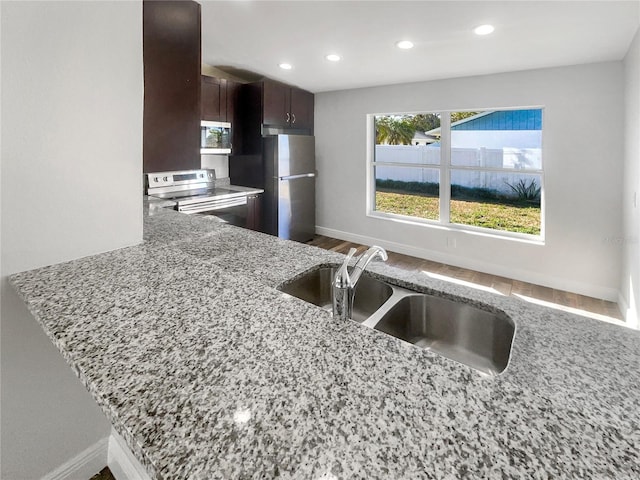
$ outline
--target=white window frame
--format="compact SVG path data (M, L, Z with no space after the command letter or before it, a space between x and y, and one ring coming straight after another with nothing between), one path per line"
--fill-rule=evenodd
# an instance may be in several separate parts
M541 146L543 150L544 134L544 106L529 106L486 108L390 113L382 113L366 114L367 138L366 158L367 164L366 201L366 215L373 218L453 231L462 231L474 234L539 244L545 244L545 179L544 172L545 154L541 155L541 169L528 169L522 173L531 174L540 175L540 234L536 235L454 223L450 222L450 213L451 187L450 183L452 170L490 171L503 173L512 171L505 169L471 166L451 166L451 113L466 111L499 111L533 109L543 110L543 129ZM417 114L440 114L441 123L440 154L440 164L406 164L379 162L375 162L375 143L376 139L375 122L375 117L393 115L415 115ZM383 212L375 210L376 196L375 166L398 166L403 167L439 169L440 194L439 199L439 219L435 220Z

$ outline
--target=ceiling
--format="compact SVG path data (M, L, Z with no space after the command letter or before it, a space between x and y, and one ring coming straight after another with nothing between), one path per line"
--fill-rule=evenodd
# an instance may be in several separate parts
M408 1L222 1L202 0L202 60L204 64L244 69L316 92L548 67L623 59L640 22L640 1ZM473 27L488 23L495 26L495 33L482 37L473 34ZM416 46L410 50L399 50L394 43L409 38ZM339 53L342 57L341 62L333 63L324 58L328 53ZM292 64L294 69L286 71L277 66L284 61Z

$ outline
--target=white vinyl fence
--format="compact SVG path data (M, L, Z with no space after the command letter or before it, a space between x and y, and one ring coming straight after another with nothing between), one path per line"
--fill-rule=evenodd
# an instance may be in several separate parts
M541 170L541 150L537 148L505 148L499 149L477 148L459 148L453 147L452 152L451 184L474 188L484 188L494 190L504 196L516 196L508 184L515 185L522 180L528 185L534 180L539 188L541 184L541 175L537 173L523 173L522 170ZM375 145L375 161L386 165L376 165L375 172L376 180L394 180L408 182L427 182L438 183L439 179L440 147L425 145ZM469 170L457 170L455 166L500 169L505 171ZM404 165L389 165L395 163Z

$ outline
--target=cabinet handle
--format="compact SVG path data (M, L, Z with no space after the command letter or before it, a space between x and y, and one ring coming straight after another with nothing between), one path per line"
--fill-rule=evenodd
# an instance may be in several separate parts
M286 118L286 122L289 123L290 121L290 115L287 111Z
M296 119L295 114L292 114L292 124L295 124Z

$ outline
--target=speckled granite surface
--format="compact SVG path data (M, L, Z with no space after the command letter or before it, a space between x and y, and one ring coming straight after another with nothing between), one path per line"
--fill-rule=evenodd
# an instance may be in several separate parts
M511 478L534 479L640 479L640 336L638 332L444 282L378 264L369 266L376 276L428 292L483 303L508 313L518 326L510 365L500 377L486 377L467 367L353 322L337 322L325 311L279 292L275 286L319 264L341 262L342 255L221 224L215 217L188 216L149 205L145 219L145 244L15 275L10 280L41 325L151 475L160 479L406 479Z

